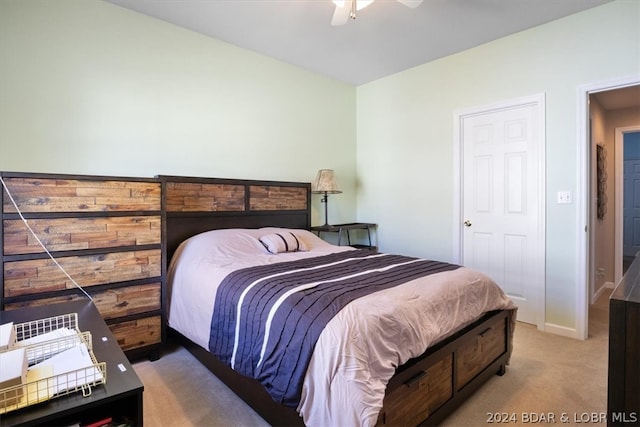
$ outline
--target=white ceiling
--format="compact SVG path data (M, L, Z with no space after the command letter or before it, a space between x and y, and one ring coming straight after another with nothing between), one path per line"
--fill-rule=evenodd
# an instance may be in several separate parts
M605 110L613 110L640 106L640 86L629 87L611 90L595 93L593 95Z
M335 7L330 0L106 0L113 3L203 34L354 85L359 85L544 23L606 3L613 0L425 0L417 9L411 9L393 0L378 0L368 7L358 12L357 18L337 27L330 25Z

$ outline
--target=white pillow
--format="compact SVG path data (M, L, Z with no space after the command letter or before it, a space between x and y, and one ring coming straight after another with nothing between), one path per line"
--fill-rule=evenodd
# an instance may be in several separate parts
M276 227L264 227L259 230L264 234L283 233L293 232L295 235L307 249L308 251L312 251L319 247L333 247L336 246L324 240L319 237L314 233L308 230L303 229L299 229Z
M302 240L296 236L293 232L287 231L282 232L265 235L259 238L260 241L269 252L275 254L286 252L308 251Z

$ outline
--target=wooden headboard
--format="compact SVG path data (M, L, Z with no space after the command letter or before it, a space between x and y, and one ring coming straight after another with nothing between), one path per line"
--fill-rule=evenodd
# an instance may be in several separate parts
M179 244L191 236L210 230L230 228L257 228L270 226L309 229L311 224L310 202L311 198L311 183L266 181L170 176L158 176L162 186L163 236L165 261L165 268Z

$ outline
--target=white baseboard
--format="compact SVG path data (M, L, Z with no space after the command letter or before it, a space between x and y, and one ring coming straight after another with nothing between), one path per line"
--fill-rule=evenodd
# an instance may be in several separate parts
M605 282L594 294L591 298L590 304L594 304L599 298L605 290L609 289L613 289L616 285L612 282Z
M547 323L545 323L544 332L552 333L553 334L567 337L575 339L582 340L582 338L578 334L577 330L574 328L570 328L558 325Z

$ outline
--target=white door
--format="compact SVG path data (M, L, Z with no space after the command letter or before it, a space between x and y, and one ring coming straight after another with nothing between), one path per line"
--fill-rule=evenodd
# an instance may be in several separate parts
M544 274L543 191L542 187L544 146L543 106L538 102L508 106L461 116L462 167L463 171L461 212L464 226L461 233L463 264L486 273L501 286L518 307L517 320L542 326L544 317Z
M624 160L623 176L624 180L623 187L624 191L623 200L623 213L624 217L623 234L623 255L626 257L634 257L640 250L640 160Z

